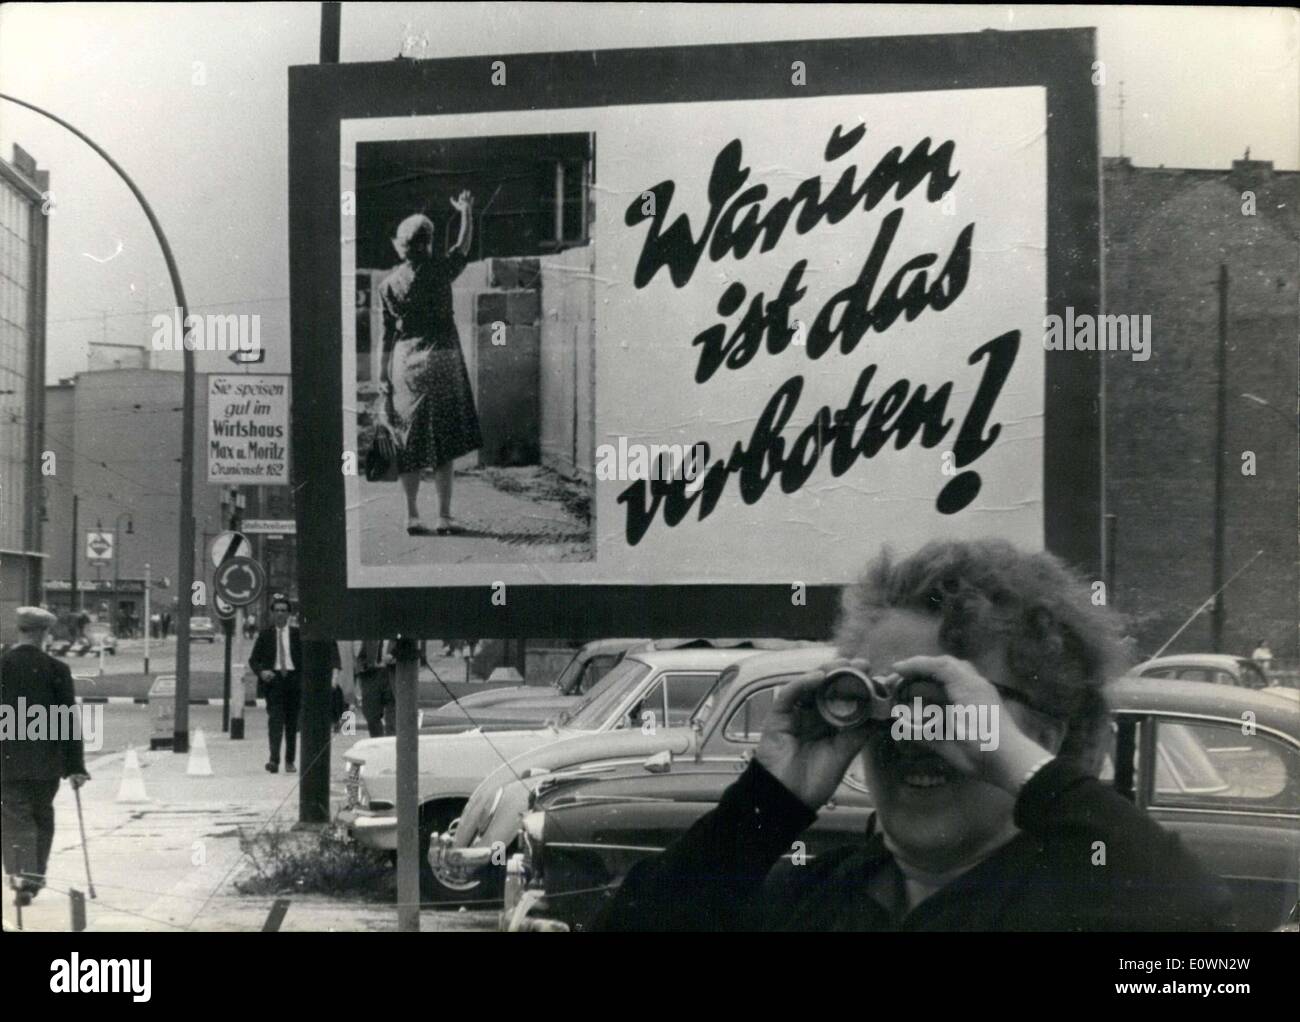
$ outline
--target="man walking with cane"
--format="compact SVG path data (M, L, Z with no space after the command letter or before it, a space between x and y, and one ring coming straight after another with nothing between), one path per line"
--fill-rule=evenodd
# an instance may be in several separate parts
M296 773L296 747L302 691L300 669L303 660L299 628L289 626L290 606L288 598L279 593L272 597L271 607L273 624L259 633L248 662L250 668L259 678L265 693L268 716L270 756L265 769L273 774L279 771L282 735L284 742L284 760L286 773Z
M73 683L69 666L41 651L47 633L57 621L54 615L38 607L19 607L16 615L19 642L0 659L0 705L17 727L0 731L0 827L3 833L3 862L19 907L27 905L43 887L54 833L53 801L63 778L68 778L76 790L90 778L86 771ZM26 724L31 707L43 706L49 726L39 736L27 734Z

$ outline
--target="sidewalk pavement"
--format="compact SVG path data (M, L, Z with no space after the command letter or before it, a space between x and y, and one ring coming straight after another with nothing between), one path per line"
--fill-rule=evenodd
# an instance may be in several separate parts
M82 805L96 899L86 901L87 931L261 931L275 898L241 896L232 885L250 866L239 845L239 831L252 835L268 825L293 826L298 816L298 774L268 774L263 767L267 757L265 713L251 711L246 722L246 739L237 742L220 733L203 732L213 776L187 775L190 756L164 751L136 750L147 802L118 802L127 754L117 753L90 760L91 781L82 789ZM22 912L25 930L67 932L71 930L69 889L88 892L73 789L65 781L55 801L56 827L46 889ZM315 896L282 895L291 901L279 930L397 930L395 906ZM496 912L426 912L421 913L422 930L495 929ZM343 752L366 734L331 736L331 806L342 803ZM3 891L4 929L17 928L11 891Z

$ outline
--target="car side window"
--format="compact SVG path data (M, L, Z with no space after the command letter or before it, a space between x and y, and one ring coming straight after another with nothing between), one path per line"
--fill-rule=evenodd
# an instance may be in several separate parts
M1300 791L1300 751L1265 732L1242 733L1249 729L1241 725L1156 719L1154 789L1147 803L1153 807L1198 808L1297 814L1297 796Z
M599 655L591 657L585 666L579 682L578 693L585 695L618 661L619 657L615 655Z
M1185 667L1177 671L1176 677L1182 680L1205 682L1212 682L1216 681L1215 672L1209 669L1193 667Z
M665 680L667 687L667 707L665 719L668 727L683 727L689 724L692 716L699 705L709 694L717 677L717 673L683 673L669 675Z
M729 741L745 743L756 743L760 740L762 726L772 706L779 686L771 686L750 694L732 713L724 728L724 737Z
M652 722L657 726L666 719L665 696L665 679L661 677L644 692L639 700L632 705L622 726L633 728L639 728Z
M1150 669L1142 672L1142 677L1167 678L1171 678L1175 676L1175 670L1172 668L1160 668Z

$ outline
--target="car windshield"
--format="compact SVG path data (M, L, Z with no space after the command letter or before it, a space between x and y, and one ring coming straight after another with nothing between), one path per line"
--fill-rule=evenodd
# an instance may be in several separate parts
M577 672L581 669L582 664L580 662L583 650L579 649L568 662L554 682L555 687L561 691L567 690Z
M649 673L651 668L640 660L625 659L612 669L591 689L566 723L567 727L579 730L599 730L606 726L608 720L621 704L631 689Z

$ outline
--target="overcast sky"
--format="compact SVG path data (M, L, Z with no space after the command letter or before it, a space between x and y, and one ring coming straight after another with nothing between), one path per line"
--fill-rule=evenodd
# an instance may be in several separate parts
M91 135L121 162L150 199L174 247L192 308L204 312L260 312L268 371L288 370L287 139L287 66L318 60L319 4L122 4L6 5L0 9L0 90L45 106ZM1102 154L1119 154L1119 82L1125 82L1124 151L1138 165L1225 168L1249 146L1253 158L1272 160L1279 169L1300 168L1300 14L1282 9L1097 7L561 4L343 4L342 60L387 60L402 52L427 57L793 38L1095 26L1107 80L1101 91ZM101 160L67 132L22 109L0 101L0 150L7 159L15 141L34 154L52 178L48 380L85 369L89 342L148 344L149 312L171 307L166 270L146 221L125 187ZM230 369L223 354L200 355L199 371ZM155 364L179 368L179 356L164 356Z

